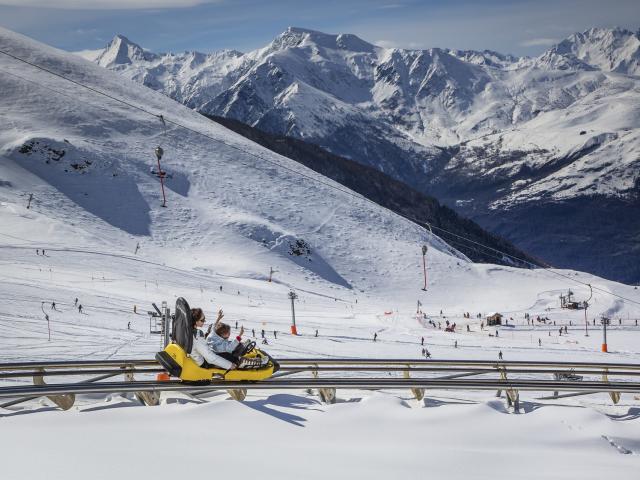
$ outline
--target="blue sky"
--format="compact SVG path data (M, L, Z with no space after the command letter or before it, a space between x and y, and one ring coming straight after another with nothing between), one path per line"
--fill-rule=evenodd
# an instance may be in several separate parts
M403 48L421 48L438 47L481 50L488 49L520 55L538 55L550 45L572 33L590 28L619 26L636 31L640 26L640 0L478 0L474 1L410 0L334 0L312 1L276 0L0 0L0 26L13 30L59 48L70 50L94 49L103 47L118 33L155 52L194 50L206 52L227 48L247 51L264 46L289 26L303 27L330 33L353 33L372 43Z

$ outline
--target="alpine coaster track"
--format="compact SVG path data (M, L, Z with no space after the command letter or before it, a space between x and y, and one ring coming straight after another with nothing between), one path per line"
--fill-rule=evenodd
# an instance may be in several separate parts
M183 392L193 395L219 390L227 390L234 399L243 401L248 390L317 390L324 402L334 403L337 389L362 390L410 390L419 401L423 398L425 389L436 390L493 390L506 393L507 403L517 411L519 404L519 391L554 392L543 399L551 399L602 392L608 393L615 404L619 401L621 393L640 393L640 364L562 362L512 361L425 360L404 359L299 358L295 359L279 359L280 371L271 378L257 382L232 382L219 379L204 383L189 383L176 380L158 380L152 377L164 371L155 360L60 361L13 363L0 364L0 398L10 400L0 406L6 407L39 397L46 396L64 410L72 407L78 394L113 393L134 393L145 404L158 405L161 392ZM65 381L48 384L43 381L46 376ZM111 381L115 376L124 375L124 381ZM25 384L23 380L31 378L34 384ZM146 378L136 380L133 375Z

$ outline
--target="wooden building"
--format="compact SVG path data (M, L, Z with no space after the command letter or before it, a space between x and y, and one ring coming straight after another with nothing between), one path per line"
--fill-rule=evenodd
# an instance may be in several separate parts
M503 315L500 315L502 314L496 312L486 317L486 325L489 326L502 325L502 321Z

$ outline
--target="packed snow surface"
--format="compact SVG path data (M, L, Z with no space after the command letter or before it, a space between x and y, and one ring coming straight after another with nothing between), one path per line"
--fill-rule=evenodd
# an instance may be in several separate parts
M423 341L434 359L496 359L500 351L505 359L639 362L639 304L624 302L607 291L640 302L638 289L575 271L557 272L596 287L587 314L591 336L584 336L584 312L559 309L559 295L571 288L579 301L589 298L589 288L545 270L524 270L472 263L435 236L285 158L268 152L166 97L74 56L42 45L8 31L0 29L0 49L166 118L166 134L160 119L0 54L0 205L0 361L150 358L162 347L146 313L152 302L173 304L179 295L205 310L209 322L221 307L230 326L245 327L245 337L267 338L266 350L275 357L421 358ZM81 395L72 409L62 413L45 398L0 409L2 479L83 479L259 476L263 478L394 478L409 476L461 479L506 476L517 478L638 478L640 425L638 399L628 394L614 407L606 393L546 402L535 392L522 395L522 415L511 414L493 392L428 391L420 403L404 391L338 391L339 402L327 406L305 391L273 392L250 392L242 404L221 391L198 399L179 393L164 394L160 407L143 407L130 396ZM165 151L161 168L167 172L167 207L163 209L153 150L159 144ZM591 322L604 314L612 317L608 354L600 353L600 332ZM483 317L496 310L504 314L510 326L481 330ZM290 336L290 290L297 291L296 312L299 336ZM427 244L428 290L423 292L421 245ZM527 324L523 314L550 318L547 323ZM457 333L444 332L445 321L457 322ZM305 240L300 256L293 254L298 240ZM569 334L559 336L558 327L567 325Z

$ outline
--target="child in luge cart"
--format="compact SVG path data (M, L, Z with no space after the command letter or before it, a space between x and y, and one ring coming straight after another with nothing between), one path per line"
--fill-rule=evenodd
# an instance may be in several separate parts
M207 337L207 343L209 347L215 354L236 364L240 368L260 368L264 366L268 363L269 359L265 357L248 358L242 357L247 346L242 341L242 335L245 329L241 327L239 334L234 340L229 340L231 329L229 325L221 322L218 320L213 327ZM219 319L221 317L219 311Z

